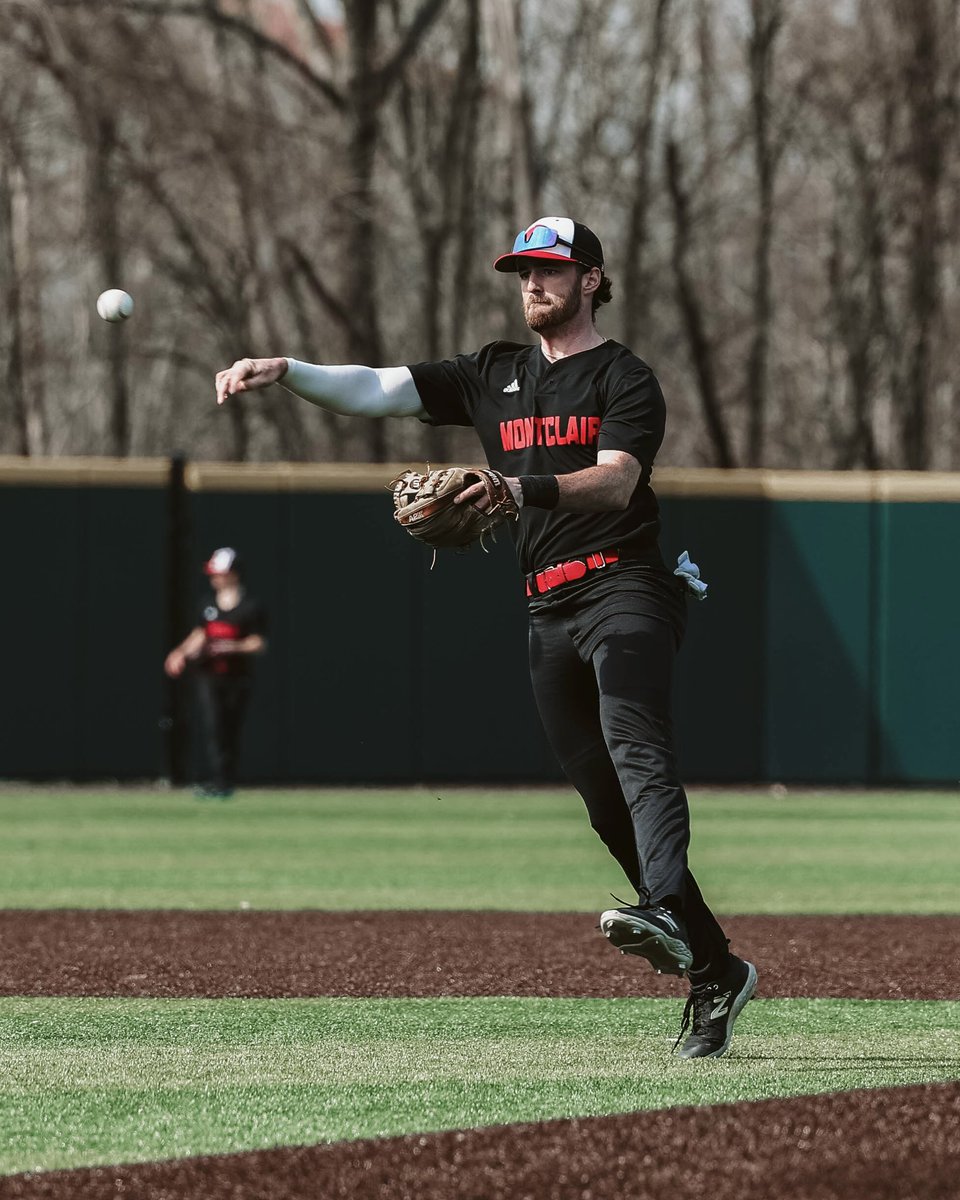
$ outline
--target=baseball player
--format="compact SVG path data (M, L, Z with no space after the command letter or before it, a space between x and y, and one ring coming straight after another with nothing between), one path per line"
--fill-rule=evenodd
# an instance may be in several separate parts
M204 566L213 594L204 604L197 624L182 642L167 655L164 666L167 674L173 678L180 677L189 665L195 666L198 697L205 736L207 758L212 774L211 781L197 790L199 796L225 799L231 797L235 788L240 735L250 695L251 677L251 657L265 651L266 618L261 604L247 593L242 583L241 564L236 551L230 547L221 547L214 552Z
M407 416L438 425L474 426L491 467L501 474L520 512L511 526L529 605L529 657L534 693L548 738L568 778L584 799L592 825L637 891L639 902L602 913L601 929L620 951L645 957L659 972L688 976L691 988L677 1045L682 1058L718 1057L728 1050L735 1020L756 987L756 968L734 954L688 867L689 810L674 758L671 722L671 681L674 659L684 633L688 587L702 584L666 569L658 547L658 505L649 478L664 434L665 406L657 379L644 361L597 330L596 311L612 297L601 242L588 227L568 217L543 217L518 234L511 251L497 258L494 268L517 277L526 323L538 337L535 345L499 341L448 360L379 369L357 366L322 366L285 358L241 359L216 376L217 401L279 381L290 391L333 412L374 417ZM481 483L461 491L457 501L482 507L488 501Z

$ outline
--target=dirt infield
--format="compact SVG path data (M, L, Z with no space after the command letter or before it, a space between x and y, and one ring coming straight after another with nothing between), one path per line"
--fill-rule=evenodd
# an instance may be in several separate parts
M596 918L590 915L487 912L244 912L30 911L0 910L0 995L29 995L195 997L422 996L664 996L685 994L681 980L656 976L642 960L616 954L596 928ZM743 916L724 919L735 950L759 964L763 997L855 997L877 999L954 999L960 997L960 917L895 917L891 916L797 917Z
M957 1200L960 1187L960 1083L663 1111L137 1164L0 1177L0 1200L85 1200L124 1197L140 1200L621 1200L702 1200ZM261 913L0 910L0 995L201 997L410 996L681 996L684 983L655 976L644 963L614 954L589 915L474 912ZM740 917L724 920L736 950L760 964L762 996L956 999L960 917Z

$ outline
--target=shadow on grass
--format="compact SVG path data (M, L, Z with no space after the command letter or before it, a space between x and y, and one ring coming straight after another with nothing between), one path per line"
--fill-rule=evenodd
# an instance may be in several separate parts
M848 1070L867 1064L883 1070L909 1067L942 1069L956 1071L960 1078L960 1059L944 1059L920 1055L908 1056L834 1055L824 1056L813 1054L754 1054L740 1051L728 1061L751 1061L814 1066L827 1069Z

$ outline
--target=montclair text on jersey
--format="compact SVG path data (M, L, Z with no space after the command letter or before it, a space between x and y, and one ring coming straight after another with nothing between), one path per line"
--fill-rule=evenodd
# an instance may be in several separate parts
M653 461L663 436L665 408L659 384L647 365L618 342L609 340L595 347L548 363L539 345L493 342L476 352L433 363L412 364L410 371L431 424L475 427L490 467L508 476L569 474L596 466L599 451L630 454L639 464L642 472L626 509L591 515L523 506L518 521L510 525L523 575L607 547L628 547L632 554L657 554L658 504L649 483ZM535 608L551 601L532 597Z
M565 445L569 444L590 445L597 441L601 423L600 416L576 416L548 415L517 418L500 422L500 436L504 450L522 449L535 445Z

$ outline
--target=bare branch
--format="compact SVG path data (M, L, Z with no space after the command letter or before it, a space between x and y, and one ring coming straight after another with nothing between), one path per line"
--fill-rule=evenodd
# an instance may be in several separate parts
M319 75L301 58L242 19L224 11L216 5L196 3L191 0L96 0L101 11L110 10L123 11L141 15L194 17L215 24L247 41L252 47L273 57L290 68L340 112L346 108L346 100L340 91L328 80ZM50 7L71 10L89 8L89 0L46 0Z
M281 252L308 286L310 290L335 322L351 337L359 337L361 332L355 325L349 311L326 285L300 246L288 238L280 238L279 245Z
M447 0L425 0L411 22L399 45L390 58L375 74L375 87L379 102L385 101L389 92L396 83L407 62L418 49L423 39L441 12Z

